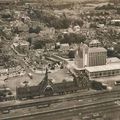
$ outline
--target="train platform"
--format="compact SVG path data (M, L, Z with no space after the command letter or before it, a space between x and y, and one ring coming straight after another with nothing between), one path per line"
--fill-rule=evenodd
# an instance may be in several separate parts
M10 106L19 105L32 103L35 102L33 103L38 102L42 102L56 100L63 100L69 98L73 98L79 96L87 95L95 93L97 91L91 90L89 91L85 89L86 90L81 90L75 93L69 94L58 96L42 97L44 96L40 97L38 96L37 98L31 99L27 100L29 99L21 100L16 100L8 101L0 102L0 108Z

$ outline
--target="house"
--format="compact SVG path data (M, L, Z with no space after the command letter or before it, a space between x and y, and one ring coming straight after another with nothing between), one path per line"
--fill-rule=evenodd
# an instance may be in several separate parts
M6 5L11 5L16 3L18 1L16 0L0 0L0 5L3 5L1 6Z
M65 44L60 44L60 50L65 52L68 51L69 51L69 44L67 43L63 43Z

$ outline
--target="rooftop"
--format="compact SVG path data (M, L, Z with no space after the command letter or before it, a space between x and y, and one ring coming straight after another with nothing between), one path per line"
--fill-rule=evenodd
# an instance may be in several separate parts
M110 20L113 22L120 22L120 19L112 19L114 20Z
M24 81L28 81L29 86L36 86L37 85L44 79L45 75L46 74L42 73L37 75L36 74L34 75L33 73L33 79L30 79L27 75L25 76L18 77L17 79L13 78L15 79L14 81L12 77L11 79L12 79L9 84L8 86L12 89L14 89L15 91L16 87L19 87L25 85L23 83ZM48 73L48 79L50 79L54 84L58 83L62 83L64 80L68 82L74 81L73 80L73 78L70 73L67 73L67 70L63 69L57 70L58 69L49 71L51 73ZM34 82L33 80L34 78Z
M29 45L29 42L25 41L22 41L18 43L21 45Z
M120 70L120 63L113 63L115 64L112 63L110 64L109 64L98 66L86 67L85 69L90 72L96 72L103 71L116 70Z
M95 52L93 53L98 52L107 52L107 50L105 48L101 47L93 47L88 49L89 53L93 52L91 53Z
M100 42L99 41L95 39L96 40L92 40L89 44L100 44Z
M15 0L0 0L0 3L4 3L15 2Z
M63 80L67 81L68 82L73 81L73 77L69 75L71 74L67 73L67 71L63 69L64 70L58 70L50 74L49 73L49 78L53 80L53 83L59 83L63 82Z
M7 73L8 71L8 69L0 69L0 73Z
M120 62L120 59L116 57L109 57L111 58L107 58L106 61L107 64L113 63L117 63Z

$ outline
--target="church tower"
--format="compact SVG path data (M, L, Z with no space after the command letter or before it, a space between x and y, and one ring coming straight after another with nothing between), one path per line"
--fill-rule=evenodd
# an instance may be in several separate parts
M45 76L41 82L40 85L40 90L45 96L49 96L53 95L54 91L53 89L53 85L52 81L48 78L48 69L46 67L46 71Z

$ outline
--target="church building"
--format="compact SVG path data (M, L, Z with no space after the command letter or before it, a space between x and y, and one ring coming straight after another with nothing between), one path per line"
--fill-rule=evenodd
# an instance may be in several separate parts
M45 96L60 95L71 93L73 93L81 89L86 89L87 87L87 85L84 81L84 85L81 84L80 79L77 79L77 78L73 76L73 79L71 80L60 80L62 81L57 83L55 82L51 79L48 78L48 69L46 69L45 77L43 79L38 85L32 86L27 85L27 84L21 87L17 87L16 90L16 95L18 99L29 98L33 98L37 96ZM85 79L87 79L86 77Z

